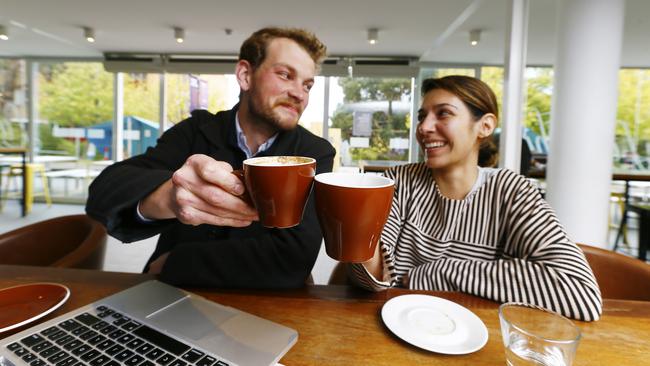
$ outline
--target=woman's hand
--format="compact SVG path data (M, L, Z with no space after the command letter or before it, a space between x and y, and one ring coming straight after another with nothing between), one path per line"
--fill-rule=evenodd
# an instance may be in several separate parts
M383 261L381 255L380 247L381 243L378 243L376 247L375 253L371 259L367 261L362 263L369 273L379 281L383 281Z

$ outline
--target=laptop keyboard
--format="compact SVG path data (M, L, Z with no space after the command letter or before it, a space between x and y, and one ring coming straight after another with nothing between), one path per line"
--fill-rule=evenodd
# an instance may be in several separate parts
M214 356L171 337L102 305L96 308L96 315L85 312L39 332L34 333L16 342L10 344L5 347L31 366L44 366L48 365L61 366L156 366L228 366L229 364Z

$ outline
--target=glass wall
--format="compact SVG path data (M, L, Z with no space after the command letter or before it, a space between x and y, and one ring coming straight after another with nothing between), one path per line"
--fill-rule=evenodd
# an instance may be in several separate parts
M637 170L645 170L650 169L650 70L644 69L624 69L619 72L619 95L616 126L616 136L614 152L614 167L618 169Z
M0 59L0 147L23 147L27 146L27 91L26 61L18 59Z
M114 74L105 71L101 62L39 62L37 83L38 97L37 102L39 121L36 128L34 160L45 168L50 195L55 200L61 202L85 202L88 183L107 165L101 162L107 160L110 164L113 126L113 94ZM42 180L34 178L34 184L38 185ZM43 189L35 186L35 190Z
M46 165L54 197L75 197L85 199L86 190L80 182L90 178L112 161L113 92L114 74L105 71L101 62L40 62L35 82L38 93L35 156ZM388 166L408 162L411 148L417 145L410 141L411 109L420 99L412 93L413 78L365 77L318 77L310 95L310 102L299 123L319 136L327 136L337 151L335 170L340 167L356 169L367 165ZM620 71L620 91L613 165L621 169L648 169L650 164L650 71L643 69L625 69ZM203 108L215 113L233 106L238 102L239 88L233 74L166 74L165 78L167 98L166 109L167 128L188 117L192 109ZM124 156L129 157L143 152L157 141L160 122L160 74L133 73L124 75ZM18 59L0 59L0 146L27 146L27 61ZM553 70L547 67L528 67L525 72L527 93L525 114L522 121L523 139L542 169L548 149ZM504 68L496 66L422 67L418 79L456 74L478 76L494 90L500 105L503 97ZM323 105L326 99L329 103L327 116ZM323 131L325 116L327 132Z
M317 76L309 94L309 103L307 107L304 111L300 119L299 124L309 130L316 135L323 137L324 99L326 77L321 76Z
M427 78L439 78L450 75L462 75L467 76L476 77L476 67L460 67L456 68L452 67L439 67L427 68L429 67L421 69L420 75L423 80Z
M192 110L197 109L205 109L213 113L230 108L237 103L239 90L234 75L189 74L166 74L167 101L166 105L167 119L166 129L183 120L189 117Z
M387 166L408 162L410 144L409 133L411 124L412 88L412 78L405 78L331 77L329 98L330 102L330 117L328 122L330 142L337 148L338 154L334 167L362 167L370 165Z
M155 145L159 134L160 115L159 101L160 79L159 74L134 73L130 74L124 74L123 83L124 118L123 125L124 140L122 145L123 149L124 159L144 153L147 147Z
M110 130L112 125L113 111L113 75L105 71L101 63L81 62L68 62L64 63L39 63L38 88L38 114L41 121L37 128L36 155L53 155L68 156L79 160L94 159L97 154L89 148L89 142L94 140L92 133L90 139L86 138L86 129L98 129L106 127Z

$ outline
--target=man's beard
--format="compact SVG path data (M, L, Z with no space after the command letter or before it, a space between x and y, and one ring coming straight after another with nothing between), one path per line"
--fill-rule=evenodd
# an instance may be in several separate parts
M280 115L272 108L282 104L289 104L298 110L299 114L297 118L298 120L302 111L299 105L290 101L284 100L277 101L273 106L268 106L263 103L256 103L254 99L249 104L249 111L250 115L255 122L263 124L277 131L292 130L297 124L297 120L293 123L283 122Z

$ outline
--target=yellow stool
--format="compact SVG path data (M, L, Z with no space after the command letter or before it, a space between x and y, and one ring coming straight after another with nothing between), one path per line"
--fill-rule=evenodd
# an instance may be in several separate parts
M24 185L26 193L26 198L25 209L26 213L30 212L32 208L34 198L37 194L34 193L33 182L35 173L39 173L41 177L43 186L43 193L37 195L39 196L43 195L49 208L52 203L49 191L45 168L43 164L28 163L26 166L26 181ZM7 199L8 195L10 181L12 181L14 177L22 176L22 164L18 165L12 165L10 168L3 192L2 200L0 200L0 211L3 207L3 202Z

